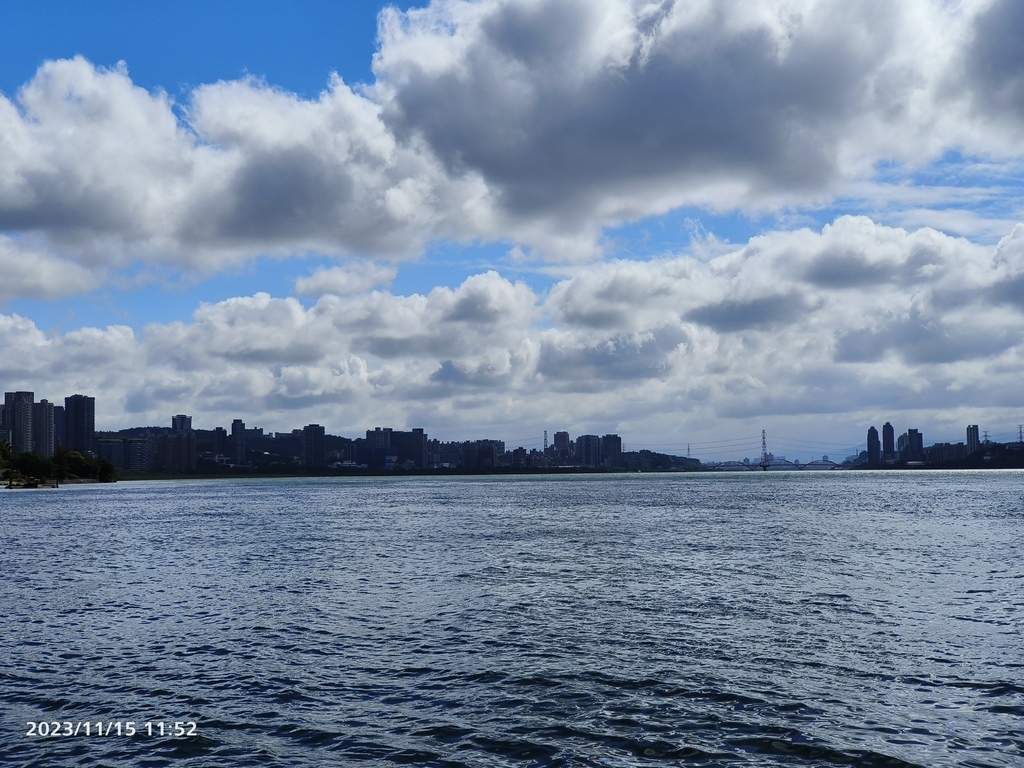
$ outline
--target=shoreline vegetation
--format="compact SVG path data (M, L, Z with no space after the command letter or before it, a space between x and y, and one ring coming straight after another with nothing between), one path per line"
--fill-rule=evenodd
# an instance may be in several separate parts
M79 452L60 448L49 458L32 452L14 453L6 440L0 442L0 475L4 488L33 488L56 487L62 484L117 482L118 470L110 462L85 456Z

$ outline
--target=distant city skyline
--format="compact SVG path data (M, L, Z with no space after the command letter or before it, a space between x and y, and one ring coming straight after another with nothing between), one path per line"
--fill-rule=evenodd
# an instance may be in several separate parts
M163 424L176 413L227 429L236 417L278 432L317 422L336 434L359 434L369 425L424 426L440 437L499 437L511 444L538 445L544 430L621 435L624 443L678 455L756 455L762 429L777 454L807 458L865 446L867 426L921 429L928 440L959 441L968 423L1009 441L1024 418L1024 69L1018 53L1024 6L1011 0L812 3L793 0L643 4L622 0L428 0L424 3L347 2L97 3L21 3L5 9L0 45L0 386L60 400L68 393L94 393L101 429Z
M726 461L761 460L760 452L754 450L757 439L765 439L771 455L786 461L808 462L823 459L840 463L864 451L870 464L921 460L926 446L940 443L961 444L967 453L974 453L985 439L992 442L1019 442L1024 432L1024 424L1018 424L1016 433L995 433L995 437L975 424L966 425L959 436L939 438L926 442L919 427L906 427L899 436L891 423L886 420L880 433L873 424L868 427L865 440L859 445L818 442L812 448L784 436L768 439L766 432L759 438L715 440L709 443L685 442L685 450L666 450L664 445L633 442L615 433L597 434L544 429L538 439L507 439L501 435L480 436L471 428L465 433L432 438L444 441L498 441L512 448L538 449L549 445L557 451L568 452L570 445L581 439L600 441L614 437L613 455L625 451L650 450L671 455L696 458L705 463ZM162 424L136 424L116 429L106 429L95 424L96 398L79 394L63 398L64 405L56 407L44 398L36 402L34 391L5 392L0 412L0 438L9 440L15 452L31 450L50 457L56 447L62 447L91 454L96 454L95 433L114 433L126 429L169 429L172 434L196 430L217 432L227 454L238 464L245 463L245 433L257 431L269 435L302 432L303 452L317 455L323 451L323 440L326 435L349 438L362 432L339 432L317 423L280 430L266 429L260 424L237 416L230 421L230 433L225 425L204 426L199 422L193 428L193 415L175 413ZM576 449L587 455L608 455L609 449L602 442ZM365 429L367 436L403 430L390 426ZM410 432L431 431L427 425L408 428Z

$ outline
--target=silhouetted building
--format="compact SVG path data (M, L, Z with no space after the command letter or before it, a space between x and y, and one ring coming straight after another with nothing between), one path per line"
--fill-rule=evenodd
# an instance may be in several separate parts
M33 417L32 421L33 437L33 451L43 457L50 458L54 455L55 443L54 405L44 398L33 405Z
M881 459L881 443L879 439L879 435L877 429L873 426L868 428L867 437L867 464L872 465L880 464Z
M316 424L309 424L301 430L301 463L307 467L326 467L326 432L323 426Z
M392 428L387 428L375 427L374 430L366 430L366 446L371 450L376 448L391 447L391 438Z
M604 467L615 469L622 467L622 442L621 437L615 434L602 435L600 448Z
M967 444L966 448L968 455L972 454L980 450L981 446L979 427L978 425L968 425L966 432L966 438Z
M577 459L581 465L588 467L600 467L602 464L601 445L601 439L596 435L581 435L576 440Z
M110 461L117 469L139 472L144 472L151 469L153 465L153 447L148 437L127 437L125 438L98 438L96 442L98 459Z
M482 440L447 443L438 443L437 452L441 465L461 467L467 469L484 469L498 467L500 462L500 458L505 452L505 445L503 441L486 439Z
M925 453L925 458L928 463L937 464L949 462L959 462L964 460L967 455L967 450L964 443L936 443L929 447Z
M53 409L54 437L54 446L55 450L61 448L66 448L65 427L65 410L64 406L54 404Z
M901 435L899 448L901 457L904 461L911 462L924 462L923 436L918 429L908 429L907 433Z
M897 456L896 452L895 435L893 426L888 421L883 425L882 434L882 457L883 461L890 462L895 460Z
M416 469L424 469L427 465L427 436L422 428L415 428L410 431L392 431L393 446L397 448L400 463L411 462Z
M194 470L196 466L196 441L195 434L191 427L191 418L184 415L178 415L172 418L172 427L171 432L162 434L157 438L155 448L157 469L179 472Z
M65 447L73 451L77 451L87 456L95 455L95 398L79 394L65 398Z
M234 465L241 466L246 465L246 438L244 422L240 419L235 419L232 421L230 438L231 448L231 460Z
M397 450L397 465L408 463L419 470L428 467L428 437L422 428L415 428L410 431L401 431L388 428L375 427L374 430L366 430L366 448L373 457L375 451L385 448L393 448Z
M212 453L216 456L228 456L228 432L222 427L217 427L213 430L212 443Z
M14 454L33 451L33 417L34 393L26 391L5 393L4 411L3 416L4 420L3 427L10 431L11 437L10 443Z
M570 450L570 437L568 431L558 431L560 432L555 432L553 445L556 452L568 456Z

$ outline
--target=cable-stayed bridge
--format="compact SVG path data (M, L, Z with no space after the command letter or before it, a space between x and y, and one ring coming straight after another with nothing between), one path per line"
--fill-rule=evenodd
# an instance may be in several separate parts
M775 439L772 443L781 443L784 450L793 450L803 454L821 452L826 454L819 458L804 462L790 460L780 456L775 456L769 450L766 430L762 430L759 441L759 451L757 447L757 438L742 438L730 440L714 441L697 445L698 455L704 455L702 462L705 468L714 471L816 471L841 469L844 465L829 458L825 451L844 456L859 452L859 447L836 448L835 444L810 443L806 441L780 437ZM747 458L742 460L728 459L714 460L714 455L744 453L757 455L757 459Z

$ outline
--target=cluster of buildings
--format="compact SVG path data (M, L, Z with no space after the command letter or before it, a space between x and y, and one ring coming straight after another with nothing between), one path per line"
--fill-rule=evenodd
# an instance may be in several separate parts
M664 456L648 451L625 452L619 435L578 435L574 441L566 431L556 432L550 446L545 431L543 450L519 448L507 451L503 440L432 441L421 427L406 431L377 427L354 439L330 435L317 423L288 432L267 434L261 429L247 429L242 419L234 419L229 428L193 429L191 416L175 414L169 427L145 427L97 434L95 428L95 398L80 394L65 397L63 406L42 399L36 402L32 391L6 392L0 411L0 440L7 440L15 453L32 452L49 459L60 447L109 462L121 470L140 472L184 472L217 465L270 471L294 468L364 468L375 470L467 469L580 467L607 470L665 468L664 459L692 468L698 461ZM920 430L911 428L897 438L892 424L886 421L880 434L873 425L867 431L867 451L843 463L873 466L935 464L962 461L983 447L978 425L967 426L965 443L936 443L926 448ZM766 453L760 465L782 468L790 463ZM825 458L806 467L834 468L840 466ZM754 465L726 462L747 469Z
M323 425L310 424L290 432L266 434L259 428L249 430L241 419L234 419L229 428L194 429L190 415L173 415L169 427L143 427L97 433L95 429L95 397L77 394L65 398L63 407L43 399L37 402L33 392L6 392L0 415L0 439L7 439L15 453L33 452L48 459L61 447L107 462L122 470L138 472L182 472L215 466L269 470L295 468L364 468L375 470L469 469L579 467L599 469L651 469L659 455L648 451L624 452L619 435L580 435L573 441L567 431L556 432L550 446L545 433L543 450L519 448L508 451L503 441L490 439L448 442L432 440L421 427L406 431L377 426L356 440L327 434Z
M79 394L64 397L64 405L58 405L45 399L35 402L34 393L27 391L5 392L3 404L0 408L0 439L8 441L14 453L33 452L47 458L52 457L57 449L64 448L90 456L95 455L95 398Z
M978 425L969 425L966 429L966 442L953 443L937 443L925 448L922 433L917 429L910 428L896 439L894 427L887 421L883 426L881 437L874 426L869 427L867 434L867 445L865 461L869 466L903 463L910 465L933 464L962 461L982 448Z
M173 416L171 427L134 428L96 438L97 456L124 470L181 472L195 470L199 464L273 471L299 467L328 469L363 468L375 471L441 469L545 468L571 466L608 469L652 467L651 452L624 453L619 435L582 435L571 441L567 432L556 433L554 445L545 445L544 451L521 448L508 451L503 441L491 439L445 442L430 438L421 427L406 431L380 426L366 431L365 436L353 439L327 434L323 425L313 424L288 432L266 433L261 429L247 429L241 420L234 420L230 429L193 430L188 415Z

